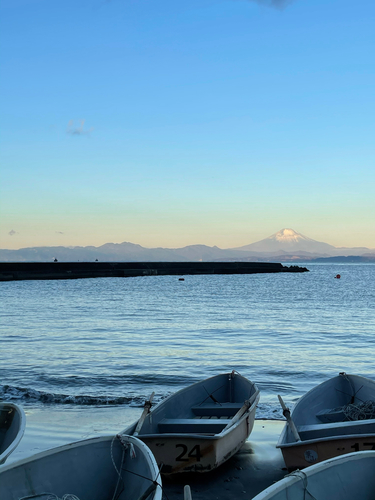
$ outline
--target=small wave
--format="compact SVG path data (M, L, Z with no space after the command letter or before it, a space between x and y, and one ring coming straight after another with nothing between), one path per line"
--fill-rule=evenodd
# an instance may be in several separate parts
M0 398L10 400L8 401L33 402L37 402L45 404L64 404L92 406L113 405L126 405L140 407L144 404L145 398L137 397L115 397L107 396L71 395L50 393L29 388L27 388L5 385L0 387Z
M101 395L97 396L85 395L71 395L52 393L41 391L35 389L6 385L0 387L0 399L17 402L24 404L61 405L94 406L118 406L143 407L145 400L149 398L143 396L125 397L105 396ZM261 419L278 420L283 418L281 407L272 403L265 402L258 405L256 414L256 418ZM157 397L152 401L156 404L166 397L170 395L170 392L161 396Z
M35 389L5 385L0 387L0 399L4 399L26 405L29 403L33 404L50 405L66 405L89 406L118 406L143 407L144 403L147 398L142 396L128 397L115 397L99 395L100 396L80 395L70 395L44 392ZM278 420L283 419L281 406L266 402L264 403L260 402L257 408L256 419ZM172 393L167 393L162 396L157 397L152 401L156 404Z
M257 407L256 415L256 419L275 420L282 420L284 419L281 407L274 404L268 403L259 403Z
M109 375L97 374L89 376L73 375L58 375L29 373L28 375L33 377L34 382L43 384L49 387L67 387L71 388L75 387L79 388L84 387L107 388L108 387L131 387L149 385L163 387L185 387L199 380L199 377L179 376L174 376L159 374L143 373L140 375L134 373L117 375L113 373ZM13 377L16 373L19 377L25 375L25 371L19 370L17 373L15 369L9 372L9 377Z

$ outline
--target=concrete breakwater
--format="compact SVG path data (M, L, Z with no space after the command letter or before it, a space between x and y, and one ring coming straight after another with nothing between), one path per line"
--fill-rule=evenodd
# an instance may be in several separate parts
M107 277L127 277L161 275L186 275L209 274L245 274L291 272L307 272L307 268L296 266L284 266L279 263L235 262L64 262L36 263L30 262L8 263L0 263L0 281L27 280L70 279Z

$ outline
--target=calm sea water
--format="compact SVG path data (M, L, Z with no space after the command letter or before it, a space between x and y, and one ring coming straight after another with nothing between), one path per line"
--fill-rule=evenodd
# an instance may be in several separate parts
M175 276L73 280L0 282L0 342L0 398L17 401L27 407L58 407L92 405L140 406L153 390L156 401L194 382L222 372L236 370L257 384L261 391L261 399L256 418L281 418L277 394L281 394L288 403L292 403L309 389L342 371L375 378L375 265L326 264L322 265L306 263L309 273L214 276L186 276L183 282ZM341 279L334 278L340 272Z

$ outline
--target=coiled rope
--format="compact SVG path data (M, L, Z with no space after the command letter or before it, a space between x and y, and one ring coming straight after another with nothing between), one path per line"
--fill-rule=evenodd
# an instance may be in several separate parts
M362 403L356 404L352 403L346 406L342 407L342 410L346 418L351 421L374 419L375 417L375 401L368 400Z

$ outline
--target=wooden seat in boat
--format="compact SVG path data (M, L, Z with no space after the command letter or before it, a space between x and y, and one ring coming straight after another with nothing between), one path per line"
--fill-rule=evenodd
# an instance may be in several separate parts
M306 440L327 437L333 436L362 434L373 433L375 432L375 419L370 419L366 420L350 421L319 424L301 425L296 427L302 440Z
M187 419L166 419L166 418L159 421L158 428L161 433L211 433L216 434L221 432L231 421L231 419L193 419L195 418Z
M215 416L219 417L224 416L232 417L240 410L244 403L231 403L227 402L223 403L211 403L204 403L200 405L192 407L193 413L198 416Z

